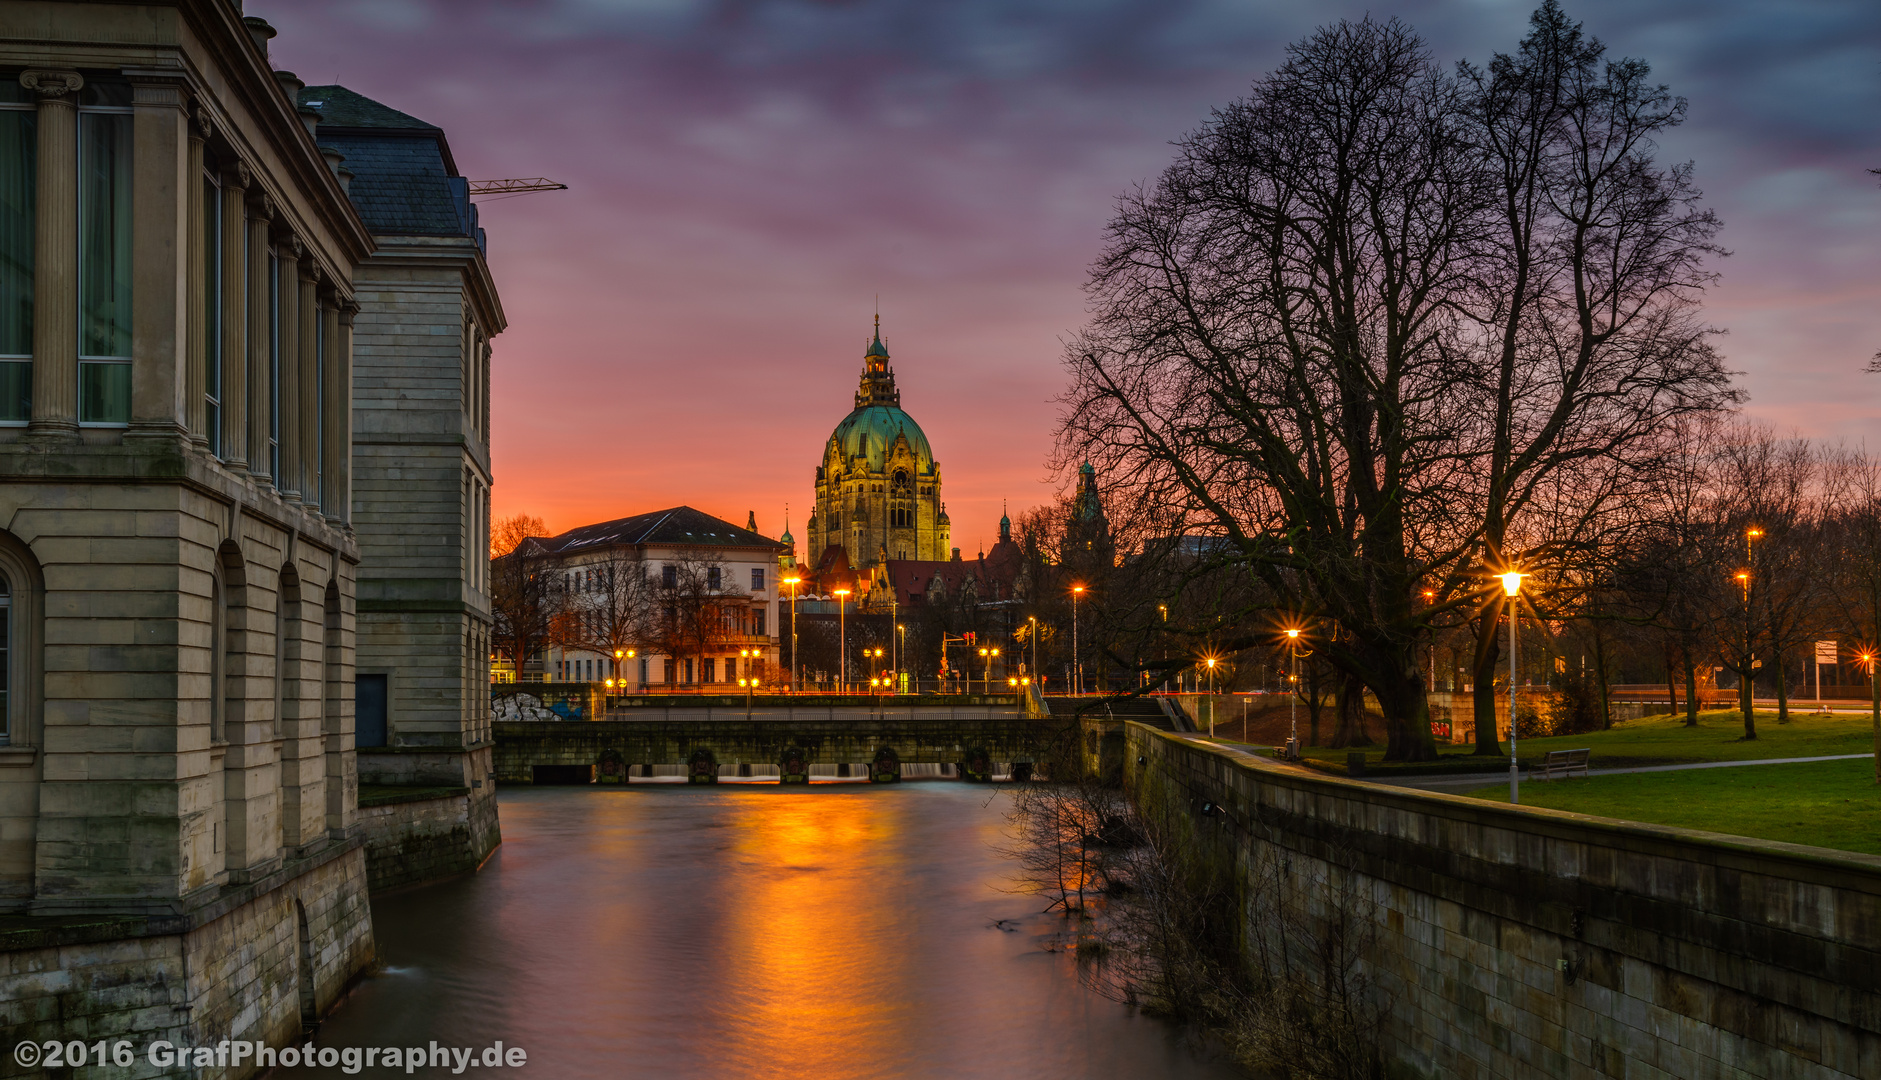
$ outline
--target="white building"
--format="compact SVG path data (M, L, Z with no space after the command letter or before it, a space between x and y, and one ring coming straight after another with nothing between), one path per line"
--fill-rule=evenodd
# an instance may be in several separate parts
M540 561L559 591L554 642L526 672L539 671L543 681L608 683L620 693L736 691L740 678L773 681L778 671L780 617L778 564L786 545L695 509L683 506L577 528L554 537L527 539L517 554Z

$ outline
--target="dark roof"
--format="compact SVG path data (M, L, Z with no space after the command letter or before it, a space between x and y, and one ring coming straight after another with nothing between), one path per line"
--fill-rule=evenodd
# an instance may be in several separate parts
M690 507L682 506L580 527L550 538L533 538L524 542L540 553L572 555L589 548L623 545L655 545L681 547L750 547L783 550L783 545L766 537Z
M468 181L458 174L442 129L336 85L303 87L298 100L321 113L316 135L319 145L336 149L344 156L343 167L353 174L348 193L365 224L374 234L384 236L448 236L472 238L482 250L485 238L477 224L477 211L469 198Z
M303 87L299 95L299 103L316 107L320 113L320 126L372 129L413 129L441 133L442 129L336 84Z

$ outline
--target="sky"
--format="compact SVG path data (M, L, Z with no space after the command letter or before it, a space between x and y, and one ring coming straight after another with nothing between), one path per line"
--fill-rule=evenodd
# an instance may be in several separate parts
M1118 194L1166 167L1174 141L1279 63L1288 43L1337 18L1397 16L1419 30L1438 59L1483 62L1520 41L1533 3L1492 0L1274 0L514 0L249 0L247 10L274 24L273 63L312 84L336 82L444 128L460 170L473 179L550 176L569 190L480 202L491 266L510 325L493 343L494 515L536 514L554 531L684 503L777 536L786 512L800 543L823 443L849 409L876 305L906 409L923 428L940 464L955 544L969 557L995 538L998 514L1047 501L1067 482L1047 469L1063 383L1062 344L1085 320L1084 279ZM1881 165L1881 3L1854 0L1567 0L1566 9L1617 56L1640 56L1690 106L1689 121L1663 142L1663 161L1691 160L1729 248L1705 308L1756 418L1814 437L1881 444L1881 376L1860 373L1881 346L1881 191L1867 169Z

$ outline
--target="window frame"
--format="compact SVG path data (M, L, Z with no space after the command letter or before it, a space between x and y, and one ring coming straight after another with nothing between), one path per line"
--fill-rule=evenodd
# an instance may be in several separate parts
M32 131L32 148L33 160L29 163L25 174L31 187L29 199L26 208L29 225L36 225L38 196L37 187L37 106L31 102L0 102L0 112L19 113L25 116ZM29 296L29 320L27 328L27 351L23 353L0 353L0 364L20 364L26 368L26 415L19 420L0 419L0 427L24 427L30 423L32 411L32 366L34 359L32 351L33 322L37 317L37 312L32 309ZM28 235L28 259L36 259L36 238ZM26 284L29 295L33 288L34 275L29 272Z
M86 219L85 149L87 142L85 124L87 116L122 116L134 119L135 109L129 106L109 106L80 104L77 108L76 166L79 183L76 195L78 234L74 237L78 288L77 306L78 324L75 328L78 344L78 367L77 420L79 428L124 429L130 425L130 415L121 421L86 420L85 369L89 367L121 367L130 376L133 359L131 355L111 356L85 353L85 284L86 279L84 230ZM136 177L135 160L135 134L133 130L132 141L132 161L127 180L132 187L131 198L133 220L125 224L134 231L134 208ZM134 409L127 391L126 406ZM135 260L134 241L130 259ZM134 292L129 303L134 306Z

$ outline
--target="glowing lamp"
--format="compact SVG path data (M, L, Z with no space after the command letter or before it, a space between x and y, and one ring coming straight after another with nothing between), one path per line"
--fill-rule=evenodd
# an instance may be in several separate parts
M1519 594L1522 578L1528 575L1517 572L1510 572L1498 576L1508 597L1514 597Z
M1301 632L1298 628L1290 628L1285 631L1288 638L1292 639L1296 639L1300 636Z

